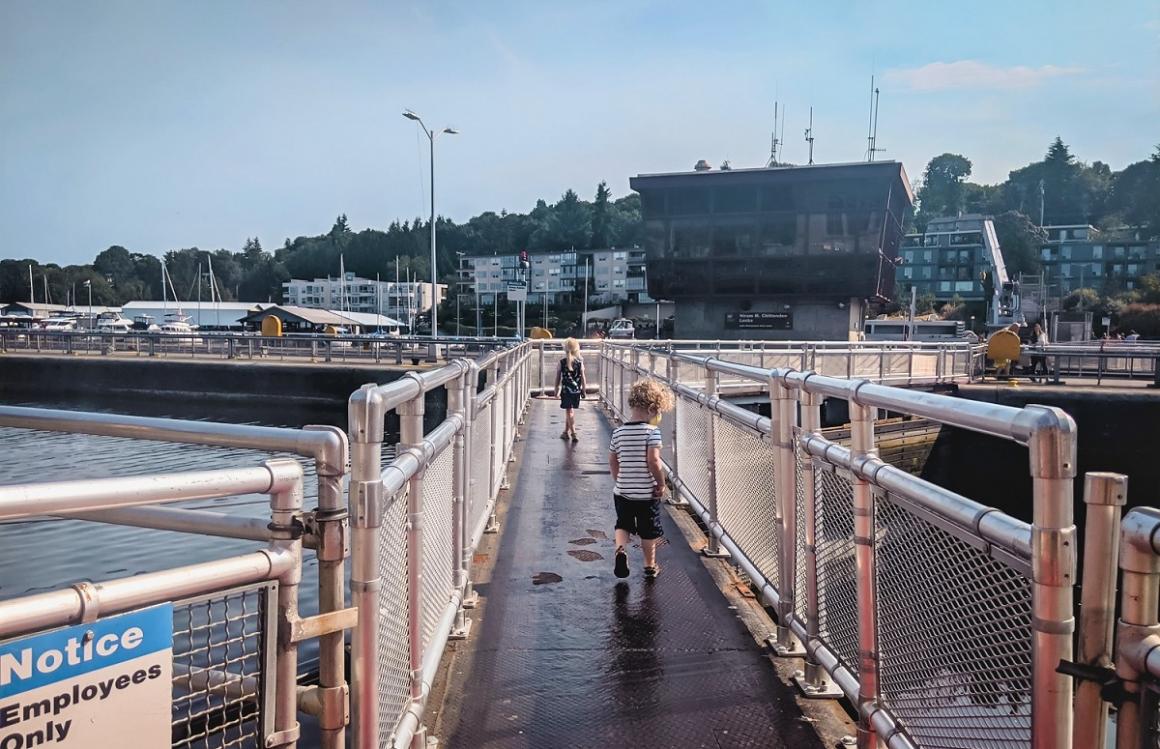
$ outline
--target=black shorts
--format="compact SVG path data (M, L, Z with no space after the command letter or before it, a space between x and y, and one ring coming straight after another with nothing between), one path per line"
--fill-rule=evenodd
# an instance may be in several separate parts
M656 499L646 500L627 499L619 495L614 495L614 500L616 512L616 521L615 528L637 535L643 540L649 540L661 538L664 534L661 524L661 510L660 501Z
M561 393L560 400L562 409L574 409L579 407L581 399L581 393L570 393L565 391Z

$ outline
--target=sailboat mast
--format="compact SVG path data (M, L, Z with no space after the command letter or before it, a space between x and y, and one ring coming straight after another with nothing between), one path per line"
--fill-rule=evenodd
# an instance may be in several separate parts
M35 304L34 283L33 266L31 263L29 266L30 292L30 303Z

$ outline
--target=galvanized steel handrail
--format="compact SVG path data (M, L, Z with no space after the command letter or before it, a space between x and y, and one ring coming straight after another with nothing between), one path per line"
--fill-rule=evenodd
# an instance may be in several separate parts
M677 443L668 467L675 486L709 530L710 549L720 545L755 583L763 600L779 613L777 649L789 653L803 647L807 657L807 690L824 691L827 677L860 707L860 746L879 740L891 747L918 747L879 693L876 583L875 492L891 498L913 523L927 523L981 551L1000 569L1028 580L1028 651L1033 653L1030 732L1035 749L1069 747L1072 733L1071 678L1055 672L1055 665L1070 658L1075 551L1070 501L1075 465L1075 425L1061 410L1035 406L1019 409L878 385L863 379L847 379L788 369L771 369L679 351L611 343L603 348L602 398L615 416L626 414L626 394L633 381L650 376L666 380L678 396L679 409L706 409L708 447L709 459L708 499L691 490L681 458L685 436L684 416L672 427ZM1034 522L1029 524L907 474L881 461L874 451L873 419L878 409L902 413L1007 439L1028 446L1034 490ZM795 440L786 436L802 430L796 444L806 458L845 472L853 495L853 550L858 558L858 672L851 671L816 628L817 593L808 576L804 619L794 597L798 554L812 560L814 542L800 537L793 488ZM718 512L716 494L727 489L732 477L716 473L714 438L718 421L771 442L775 480L768 500L781 551L773 578L747 555L748 548L731 534L751 530L724 524ZM848 401L854 429L850 448L834 444L818 434L820 401L827 396ZM721 377L739 378L765 388L773 415L767 419L728 403L717 394ZM809 478L804 518L807 534L813 534L813 468L798 477ZM964 346L971 367L975 348Z
M323 616L334 615L345 608L345 564L349 542L348 517L342 485L349 453L345 432L333 426L315 425L295 429L8 406L0 406L0 426L59 432L292 453L314 460L318 505L301 540L304 546L315 550L318 563L319 613ZM121 504L112 510L89 506L82 512L60 511L78 519L159 529L268 541L278 537L278 533L252 519L195 510L148 505L131 507ZM320 717L324 747L337 747L345 743L347 707L343 627L332 627L319 636L319 688L323 708ZM59 514L42 504L34 508L32 514ZM197 481L186 481L186 492L196 492ZM89 487L101 485L97 482L84 482ZM77 486L78 494L87 490L85 486Z

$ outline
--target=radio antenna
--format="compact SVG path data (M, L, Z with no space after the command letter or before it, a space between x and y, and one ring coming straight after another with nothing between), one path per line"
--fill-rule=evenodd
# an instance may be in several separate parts
M804 133L808 148L809 153L808 162L809 165L813 165L814 161L813 156L813 150L814 138L812 126L812 105L809 111L809 125Z
M877 133L878 117L879 99L880 91L876 87L873 92L874 97L873 102L872 134L870 152L870 161L874 161L877 153L882 152L886 149L877 147Z
M778 165L778 150L782 142L778 136L778 102L775 100L774 122L771 140L771 148L770 157L767 166L772 167Z

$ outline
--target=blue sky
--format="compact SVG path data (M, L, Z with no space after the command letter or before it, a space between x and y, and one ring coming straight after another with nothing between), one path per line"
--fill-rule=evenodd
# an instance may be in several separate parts
M973 160L975 181L1000 182L1009 170L1040 158L1058 133L1082 161L1103 160L1116 169L1148 156L1160 139L1160 6L1153 0L1022 2L681 2L641 0L570 2L115 2L7 0L0 4L0 257L32 257L63 263L86 262L111 243L150 253L191 246L237 249L254 234L271 250L287 237L324 232L343 211L355 230L427 213L427 143L399 112L412 107L432 126L454 125L462 134L437 141L437 209L459 221L484 210L527 211L540 196L553 201L570 186L589 199L602 178L621 196L635 173L689 169L698 158L755 167L767 159L774 97L788 107L785 159L804 163L806 115L813 104L817 162L864 158L870 74L876 72L880 87L879 144L917 180L928 158L951 149Z

